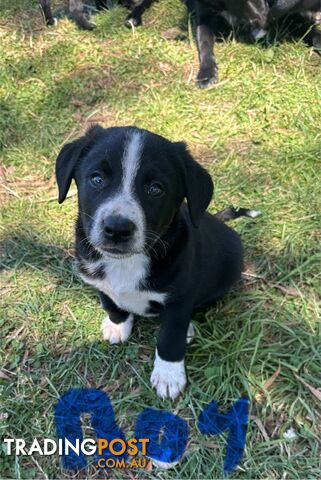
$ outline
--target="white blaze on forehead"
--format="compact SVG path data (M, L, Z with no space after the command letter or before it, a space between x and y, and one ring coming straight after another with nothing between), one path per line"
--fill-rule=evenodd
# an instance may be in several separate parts
M104 241L102 224L108 216L117 215L126 217L134 223L136 227L132 243L132 250L140 252L144 246L145 219L143 210L135 196L134 187L134 182L140 165L144 135L139 131L134 130L127 135L123 155L121 160L122 170L122 174L121 181L114 195L103 203L97 210L93 227L90 236L90 240L93 245L99 248Z
M122 191L128 193L132 193L133 185L137 172L139 168L143 146L143 135L139 132L134 132L129 138L125 146L124 152L122 160L123 175L122 180Z

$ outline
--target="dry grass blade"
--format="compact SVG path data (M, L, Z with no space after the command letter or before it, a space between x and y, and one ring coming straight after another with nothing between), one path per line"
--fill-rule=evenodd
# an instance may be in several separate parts
M309 384L301 377L294 373L295 377L307 388L308 388L311 393L320 401L321 401L321 391L317 389Z
M265 441L269 441L270 439L267 433L261 420L257 416L253 415L251 415L250 418L252 420L255 422L263 437Z
M5 380L9 380L11 379L4 371L0 370L0 379Z
M286 295L287 295L291 296L296 297L301 295L299 291L296 289L292 287L287 287L282 285L274 284L273 287L279 290Z
M281 367L279 366L278 368L268 380L264 383L263 388L264 390L268 390L272 385L275 381L279 375L281 371Z

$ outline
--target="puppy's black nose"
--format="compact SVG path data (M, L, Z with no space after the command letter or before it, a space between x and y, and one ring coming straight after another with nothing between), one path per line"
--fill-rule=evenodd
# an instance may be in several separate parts
M103 228L106 239L107 239L115 243L129 240L132 236L136 228L135 224L130 220L124 217L118 216L109 216L104 222Z

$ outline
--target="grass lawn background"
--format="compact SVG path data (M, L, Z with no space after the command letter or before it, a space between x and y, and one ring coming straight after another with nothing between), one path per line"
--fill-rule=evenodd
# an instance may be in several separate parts
M9 416L0 420L1 435L30 439L55 438L53 408L59 396L72 387L99 387L110 395L118 422L128 437L133 434L136 416L146 407L163 408L183 416L190 428L188 447L182 463L172 470L112 471L112 478L222 478L226 436L204 438L196 429L197 418L206 404L215 399L224 411L243 394L251 398L251 417L244 459L230 477L247 479L280 478L320 478L321 458L321 370L320 275L321 191L320 174L321 140L321 59L301 42L273 42L266 48L229 41L217 44L220 84L208 90L199 90L195 85L198 63L196 47L187 22L185 8L176 0L163 0L152 7L144 17L144 27L131 31L123 27L126 9L118 7L95 16L96 31L82 32L64 16L55 28L46 29L36 0L0 0L0 116L2 273L1 278L1 410ZM194 316L197 335L187 352L188 389L176 402L159 400L148 380L152 369L158 320L138 319L128 344L112 347L101 340L100 323L104 315L94 291L77 279L72 268L73 228L76 212L75 188L63 206L56 204L57 192L53 175L55 159L62 145L80 134L95 121L107 126L134 124L176 140L185 140L196 158L208 168L215 181L215 196L209 208L212 213L231 204L259 209L264 213L256 222L244 218L233 224L244 240L246 267L243 285L226 296L216 307ZM0 461L0 478L69 478L71 474L61 468L58 457L10 457L3 455ZM186 39L169 38L169 29L185 26ZM109 477L91 468L75 477ZM289 441L283 434L293 427L296 437ZM92 434L90 425L86 425L86 435Z

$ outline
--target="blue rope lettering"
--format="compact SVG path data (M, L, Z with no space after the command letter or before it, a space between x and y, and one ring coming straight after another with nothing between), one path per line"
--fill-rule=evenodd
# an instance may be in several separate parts
M247 398L241 397L237 402L232 405L228 412L224 414L218 412L218 407L217 402L213 401L206 407L200 415L198 423L198 427L202 434L213 435L219 434L227 430L229 430L227 441L227 447L224 465L224 473L227 474L231 472L239 463L243 455L245 447L248 419L249 401Z

